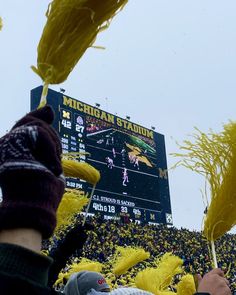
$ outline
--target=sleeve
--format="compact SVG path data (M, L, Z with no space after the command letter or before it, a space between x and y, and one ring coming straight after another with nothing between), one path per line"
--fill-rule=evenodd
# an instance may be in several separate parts
M0 277L1 295L18 294L31 294L44 295L53 294L50 288L47 287L48 279L48 274L50 266L52 263L52 259L17 245L1 243L0 246Z

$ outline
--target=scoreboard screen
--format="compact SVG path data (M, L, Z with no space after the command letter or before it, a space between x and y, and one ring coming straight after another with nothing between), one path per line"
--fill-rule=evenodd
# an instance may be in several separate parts
M49 89L47 98L47 102L51 105L55 112L54 127L59 134L61 139L63 152L81 152L80 161L85 161L95 167L101 174L101 178L92 197L92 201L89 210L91 214L100 213L104 219L117 218L125 216L138 222L147 223L159 223L172 224L172 220L167 168L164 136L154 131L141 126L75 99L68 96L62 93ZM89 192L92 190L92 186L81 179L67 178L67 187L80 189ZM31 109L35 109L38 106L42 90L42 86L31 90Z

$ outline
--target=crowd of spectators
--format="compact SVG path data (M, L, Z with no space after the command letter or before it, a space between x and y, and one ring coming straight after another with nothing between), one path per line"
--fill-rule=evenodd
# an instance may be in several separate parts
M114 285L129 285L132 281L138 271L148 266L152 266L152 263L156 257L163 255L167 252L171 252L175 255L179 256L184 262L183 264L185 272L194 274L197 273L204 274L212 269L212 264L211 253L207 242L200 232L187 230L183 228L179 229L172 226L160 225L137 224L133 222L123 223L117 220L110 220L104 221L98 217L89 217L89 223L93 226L94 230L88 232L88 237L80 254L83 257L109 265L109 261L113 256L117 246L130 246L141 247L151 254L149 260L140 263L135 267L129 271L129 276L124 275L117 279ZM217 259L220 268L224 270L233 290L236 290L236 263L235 259L236 249L236 235L226 234L216 242ZM110 268L104 271L110 272ZM72 259L76 259L76 254Z

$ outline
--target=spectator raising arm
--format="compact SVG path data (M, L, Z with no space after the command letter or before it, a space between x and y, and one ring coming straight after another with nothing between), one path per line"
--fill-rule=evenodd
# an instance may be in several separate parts
M56 211L64 191L64 179L62 175L61 158L61 147L59 138L51 126L54 116L52 109L48 106L45 107L30 113L17 122L10 132L0 139L0 184L2 191L3 198L0 208L0 285L2 295L9 294L52 294L50 289L47 287L48 271L51 264L52 260L38 253L41 248L42 238L50 238L56 225Z

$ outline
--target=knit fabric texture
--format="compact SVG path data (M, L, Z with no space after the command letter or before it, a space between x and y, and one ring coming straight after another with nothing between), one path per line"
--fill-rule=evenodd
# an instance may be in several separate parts
M3 198L0 208L0 229L18 228L23 227L36 229L42 233L43 238L49 238L53 232L56 225L56 210L64 192L65 181L62 175L61 158L61 146L59 137L50 125L54 117L51 107L47 106L39 110L30 113L17 122L10 132L0 139L0 185L2 190Z

